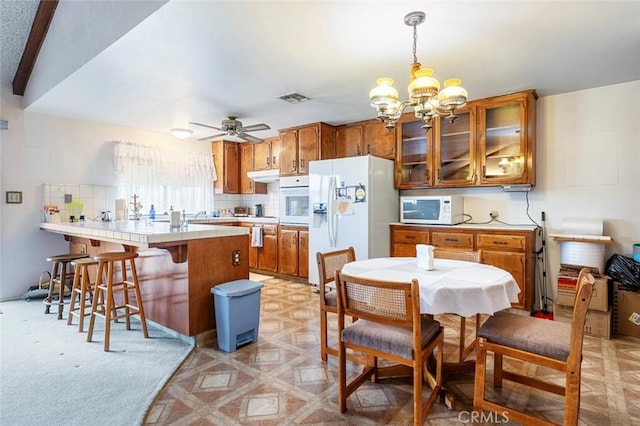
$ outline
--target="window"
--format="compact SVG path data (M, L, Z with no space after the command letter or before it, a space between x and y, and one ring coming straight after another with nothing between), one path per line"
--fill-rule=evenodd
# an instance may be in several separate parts
M133 194L137 194L142 205L142 213L147 214L152 203L158 215L167 211L172 207L176 210L184 210L190 213L214 210L213 184L217 177L212 154L203 152L197 153L192 152L172 151L155 147L124 142L114 142L114 170L118 179L118 190L120 198L130 199Z

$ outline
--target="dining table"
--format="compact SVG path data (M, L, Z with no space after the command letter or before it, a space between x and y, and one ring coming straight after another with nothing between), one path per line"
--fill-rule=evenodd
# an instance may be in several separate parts
M418 280L419 286L421 315L455 314L460 317L460 327L457 360L443 362L443 372L466 372L473 371L476 359L467 359L470 354L474 352L477 332L482 314L491 315L499 311L510 308L512 303L518 302L519 286L511 274L507 271L491 265L459 260L434 258L433 269L428 270L420 266L417 257L384 257L358 260L345 264L342 268L342 273L359 277L380 280L410 283L413 278ZM468 345L466 342L466 317L476 316L474 338ZM379 376L395 376L403 371L402 366L383 368ZM449 408L453 408L453 394L443 389L443 400ZM425 379L433 386L433 363L425 367Z
M461 318L458 358L456 362L446 361L443 370L456 372L473 371L474 361L465 359L475 350L475 335L472 343L466 344L466 317L476 316L476 333L479 326L481 314L490 315L511 307L511 303L518 303L519 286L511 274L507 271L491 265L473 262L449 259L435 258L432 271L418 266L418 259L414 257L384 257L358 260L345 264L342 269L342 273L365 278L408 283L415 278L419 284L421 313L429 315L454 314Z

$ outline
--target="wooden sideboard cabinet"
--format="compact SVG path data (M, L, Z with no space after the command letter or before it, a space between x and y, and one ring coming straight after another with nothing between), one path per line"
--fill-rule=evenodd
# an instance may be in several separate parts
M416 256L415 244L429 244L436 247L466 250L481 250L481 263L493 265L510 272L520 287L519 302L511 305L515 308L532 311L534 300L536 254L540 247L541 241L540 229L535 227L501 228L489 228L454 226L432 226L391 224L391 255L401 257L412 257Z

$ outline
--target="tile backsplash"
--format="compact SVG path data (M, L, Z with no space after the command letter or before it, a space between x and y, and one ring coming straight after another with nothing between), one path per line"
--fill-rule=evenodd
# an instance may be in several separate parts
M61 221L69 221L69 216L74 213L72 205L65 203L65 194L71 194L72 200L85 204L80 214L84 214L87 220L93 219L98 220L102 211L109 211L114 212L117 195L117 186L77 184L43 184L42 189L42 203L44 209L44 205L55 205L59 207Z
M46 184L42 185L42 205L56 205L60 210L60 220L64 222L69 221L69 216L78 212L72 212L73 208L65 202L65 194L71 194L73 201L79 201L85 204L81 213L88 220L99 220L102 211L112 211L112 217L115 217L115 203L118 191L116 186L81 184ZM268 194L245 195L235 194L214 194L215 210L228 209L232 211L234 207L248 207L253 208L255 204L263 204L265 216L279 217L279 187L277 182L268 184Z

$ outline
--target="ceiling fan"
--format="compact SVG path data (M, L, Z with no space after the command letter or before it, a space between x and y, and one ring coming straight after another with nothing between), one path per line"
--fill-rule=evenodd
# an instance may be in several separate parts
M190 122L189 124L195 125L217 130L223 133L217 134L198 139L199 141L208 140L221 136L235 136L243 140L253 143L260 143L264 140L250 135L246 133L249 132L264 130L269 130L271 127L263 123L247 126L243 126L242 122L231 116L224 120L222 120L220 127L213 126L196 122Z

